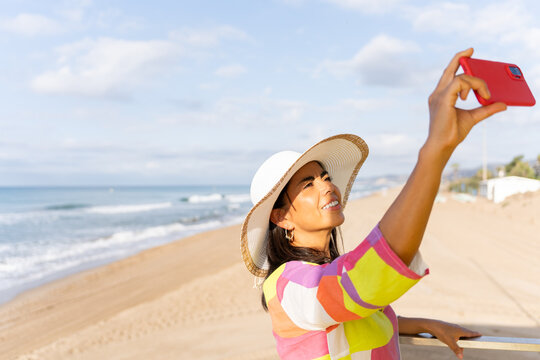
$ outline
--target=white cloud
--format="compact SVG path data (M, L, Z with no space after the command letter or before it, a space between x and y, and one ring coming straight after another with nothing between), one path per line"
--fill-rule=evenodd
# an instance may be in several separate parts
M472 24L469 24L471 15L471 10L469 4L457 3L438 3L440 4L430 5L424 8L417 8L411 11L410 16L413 26L416 30L427 31L433 31L441 33L450 33L461 30L469 32Z
M36 14L22 13L13 18L1 21L0 26L3 30L25 36L48 35L56 34L62 31L61 25L56 21L42 15Z
M368 135L364 138L369 145L370 152L377 156L394 157L400 157L410 159L414 157L421 145L421 141L403 133L380 133L382 134Z
M67 2L64 2L65 8L58 11L59 14L69 21L76 22L81 22L88 8L90 8L93 4L91 0L71 0Z
M203 30L184 29L179 32L171 34L169 39L138 41L104 37L96 39L86 39L57 48L57 69L43 72L32 80L31 87L35 92L57 94L72 94L98 97L102 96L115 97L122 97L129 93L133 86L140 84L157 74L170 71L171 63L176 64L181 57L196 56L199 48L215 47L222 41L230 39L250 39L245 33L230 26L224 26ZM221 76L237 76L246 69L238 65L218 69L217 74Z
M343 8L358 11L365 13L384 13L389 12L393 10L404 1L400 0L340 0L325 0L326 2L331 3Z
M158 122L168 124L195 124L203 126L214 125L230 125L253 126L257 127L261 125L289 124L297 122L302 118L308 106L304 102L282 99L274 99L266 97L245 97L247 98L233 97L223 98L217 101L212 107L205 111L190 111L168 115L159 119Z
M320 65L316 71L317 74L324 70L334 75L339 77L353 73L357 73L360 77L360 81L366 85L374 85L391 86L408 85L411 81L413 66L407 63L405 54L417 52L421 49L415 42L398 39L383 34L377 36L372 39L349 60L338 61L326 60Z
M246 72L247 70L244 66L240 65L228 65L230 66L225 66L218 68L215 72L215 74L221 77L231 78L236 77Z
M294 6L298 6L302 5L308 1L309 0L281 0L279 1L285 4Z
M481 6L472 6L468 3L450 2L440 2L421 7L408 7L405 12L407 18L411 21L414 28L419 31L446 34L455 34L470 41L477 42L482 41L491 43L496 39L503 41L530 26L532 18L522 2L515 1L502 1Z
M347 99L342 99L338 105L340 108L347 107L355 111L366 112L373 111L377 111L383 108L395 105L395 102L389 100L384 98L362 98L358 99L352 98Z
M131 86L140 82L146 77L159 71L162 63L180 52L177 45L169 41L160 40L140 41L132 41L109 38L100 38L96 40L88 39L58 48L60 68L56 70L44 72L32 81L31 86L34 91L45 93L67 93L92 96L122 95L126 86Z
M170 38L181 43L188 45L202 47L215 46L224 40L251 40L251 38L243 31L231 26L220 26L208 29L199 29L185 28L173 31L170 34Z

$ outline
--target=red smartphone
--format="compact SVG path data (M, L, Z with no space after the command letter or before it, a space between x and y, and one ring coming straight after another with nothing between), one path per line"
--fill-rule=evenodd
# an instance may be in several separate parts
M517 65L508 63L497 62L466 57L460 57L460 64L466 74L474 76L483 79L486 83L491 95L489 99L484 99L475 91L476 98L478 99L479 103L485 106L497 102L503 102L509 106L531 106L535 105L535 99L528 86L521 70Z

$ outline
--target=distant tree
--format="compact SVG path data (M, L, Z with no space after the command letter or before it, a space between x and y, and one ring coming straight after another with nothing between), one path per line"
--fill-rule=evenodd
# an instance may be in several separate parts
M518 162L510 171L508 175L511 176L517 176L529 178L535 178L535 171L531 168L529 164L525 162Z
M534 167L535 173L537 179L540 179L540 153L537 157L537 159L536 163Z
M510 174L511 170L519 163L521 163L524 157L524 155L518 155L513 158L512 161L505 166L505 172L508 174Z
M505 166L505 170L508 176L517 176L531 178L535 178L536 176L535 171L528 163L523 161L523 155L515 156L512 161Z
M451 166L453 170L453 179L454 181L457 180L459 171L459 164L457 163L453 163Z

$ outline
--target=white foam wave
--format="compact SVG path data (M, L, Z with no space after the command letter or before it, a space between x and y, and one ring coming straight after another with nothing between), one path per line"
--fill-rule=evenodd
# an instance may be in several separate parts
M0 214L0 225L12 225L27 221L36 224L53 221L58 218L58 214L53 214L49 212L43 212L31 211L33 212L9 213L4 213Z
M32 245L17 244L17 256L6 253L0 259L0 282L8 287L17 284L26 283L44 278L61 271L68 270L77 266L102 259L108 259L119 258L158 244L224 225L222 222L216 220L207 222L190 225L175 223L138 230L129 230L117 232L109 236L81 243L49 245L45 247Z
M171 207L173 203L169 202L164 203L145 204L131 205L122 205L100 206L96 206L86 209L86 212L90 213L105 214L111 214L132 213L149 211Z
M9 250L10 252L11 247L9 245L5 244L0 244L0 257L3 254L8 252Z
M250 202L251 200L250 194L228 194L230 195L225 195L225 199L230 202L233 203L239 203Z
M222 195L218 193L213 193L215 194L205 195L192 195L188 198L188 202L191 203L196 203L213 202L220 201L224 198L223 197Z
M241 207L239 203L232 203L227 206L228 211L229 210L236 210L241 208L239 207Z
M348 200L353 200L368 196L372 194L374 192L372 191L351 191L349 194Z

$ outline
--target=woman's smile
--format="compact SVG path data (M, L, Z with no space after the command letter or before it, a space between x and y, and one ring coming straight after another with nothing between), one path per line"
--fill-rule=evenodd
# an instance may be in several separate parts
M325 210L329 210L333 211L342 209L341 208L341 205L338 200L334 200L324 206L323 207L322 209Z

